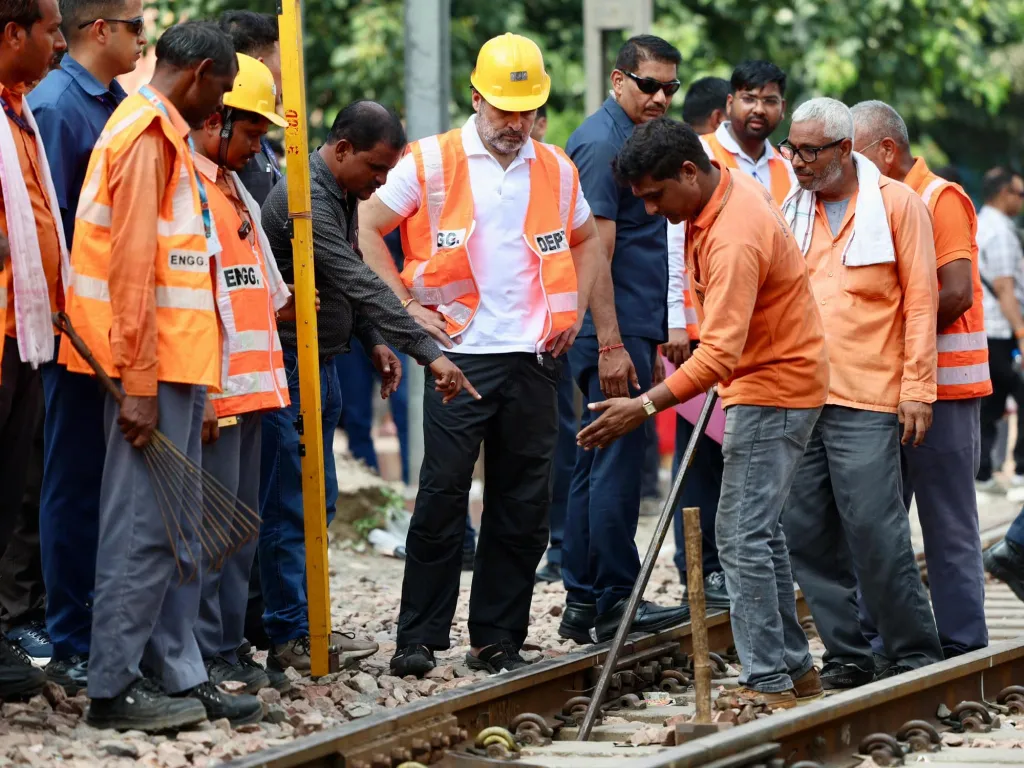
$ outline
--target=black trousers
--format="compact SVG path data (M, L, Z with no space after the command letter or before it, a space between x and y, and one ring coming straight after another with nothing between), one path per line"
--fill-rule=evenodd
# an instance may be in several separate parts
M990 376L992 381L993 393L982 400L980 420L981 428L981 454L977 480L984 481L990 479L993 472L992 458L997 432L997 424L1004 414L1007 396L1012 395L1018 404L1017 417L1017 439L1013 452L1016 474L1024 474L1024 408L1024 382L1012 369L1013 352L1018 346L1016 340L988 338Z
M484 508L477 546L468 621L471 644L480 648L507 639L520 647L527 636L535 571L547 546L551 467L558 431L556 389L563 363L545 354L540 362L535 354L448 354L483 396L479 402L463 392L446 406L427 380L423 408L424 454L418 493L406 545L407 553L397 636L398 648L417 643L439 650L450 647L449 635L459 593L461 556L473 469L482 443L485 447Z
M39 546L39 502L43 467L42 428L43 395L39 373L20 360L16 339L5 335L0 376L0 554L0 620L5 630L32 621L43 620L44 593Z

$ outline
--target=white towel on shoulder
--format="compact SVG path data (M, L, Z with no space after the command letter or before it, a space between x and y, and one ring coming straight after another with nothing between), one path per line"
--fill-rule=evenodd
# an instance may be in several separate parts
M37 226L21 167L9 118L0 119L0 179L5 207L12 268L17 337L20 359L35 368L53 359L55 330L52 324L49 293L37 233ZM69 283L70 268L60 212L44 146L27 101L23 101L22 118L36 134L37 155L51 212L58 236L62 279Z
M861 154L853 153L859 186L854 215L854 230L847 242L842 257L842 264L851 267L865 266L895 262L895 251L887 217L879 186L881 175L876 166ZM802 251L806 255L810 245L816 208L816 194L796 184L782 205L782 211Z

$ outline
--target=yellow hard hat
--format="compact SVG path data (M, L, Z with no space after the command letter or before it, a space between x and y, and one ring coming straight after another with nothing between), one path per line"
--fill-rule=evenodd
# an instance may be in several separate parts
M550 90L550 77L545 71L542 53L537 44L528 38L509 33L488 40L479 51L477 62L470 79L473 86L489 104L499 109L514 112L534 111L547 101Z
M254 113L260 115L279 127L287 127L287 121L276 113L276 88L272 73L266 65L253 57L243 54L237 54L238 64L238 71L231 91L223 96L223 106Z

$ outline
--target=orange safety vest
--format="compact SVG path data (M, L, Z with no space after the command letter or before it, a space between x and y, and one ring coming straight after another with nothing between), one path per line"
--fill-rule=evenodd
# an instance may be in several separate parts
M474 228L474 207L467 160L462 141L462 129L416 141L410 146L421 188L421 206L400 225L405 261L402 278L413 297L422 305L435 308L447 319L447 333L453 337L467 328L480 302L467 245ZM540 280L547 304L548 316L538 349L550 338L571 327L577 320L577 286L575 270L569 246L578 185L578 171L561 149L534 141L537 157L530 162L530 198L524 225L524 242L539 258Z
M777 205L781 205L789 193L794 182L791 170L786 160L777 156L768 160L770 178L771 194ZM735 155L726 149L720 142L715 133L710 133L701 137L707 142L715 159L724 167L739 169L739 165Z
M941 193L948 189L958 196L967 212L971 227L973 303L971 308L945 329L939 332L937 339L938 356L936 377L937 385L937 400L952 400L987 396L993 392L989 371L987 338L984 327L983 295L979 269L979 253L976 239L977 221L973 203L959 185L948 181L927 170L916 190L926 204L932 217Z
M152 123L158 124L175 153L170 180L152 220L139 222L137 226L156 226L158 247L154 257L154 272L157 334L158 381L202 385L219 391L221 379L221 340L213 289L210 260L219 248L214 232L207 238L191 149L158 105L137 92L123 101L112 114L91 155L76 217L75 236L70 262L70 275L65 278L66 310L72 323L106 373L117 378L109 342L112 323L108 278L112 258L110 168L112 163L126 151ZM71 371L93 374L92 368L68 343L60 346L60 360ZM138 173L152 173L152 169L139 169Z
M222 394L210 395L216 415L222 417L285 407L290 401L281 345L265 260L256 232L251 232L248 238L238 237L244 223L235 205L212 180L206 184L210 208L223 250L215 258L217 270L216 301L225 336L226 350ZM237 191L238 178L231 174ZM251 224L259 227L258 220Z
M699 325L696 311L694 306L689 273L686 268L684 259L682 271L682 282L684 313L687 333L691 341L695 341L699 340Z

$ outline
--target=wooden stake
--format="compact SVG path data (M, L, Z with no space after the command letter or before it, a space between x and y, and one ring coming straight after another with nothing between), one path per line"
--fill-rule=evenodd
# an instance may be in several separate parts
M686 555L692 643L696 708L695 723L711 723L711 683L712 675L709 656L702 561L701 530L699 507L683 508L683 522L685 534L685 551Z

